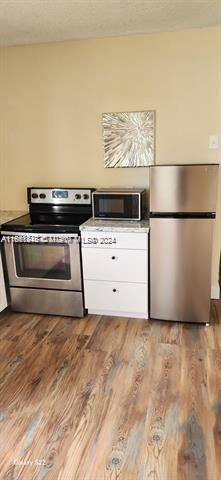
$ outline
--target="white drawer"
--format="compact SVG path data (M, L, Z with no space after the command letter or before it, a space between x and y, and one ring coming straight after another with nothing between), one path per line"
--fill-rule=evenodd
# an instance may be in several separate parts
M106 249L98 249L84 248L82 254L84 279L93 280L123 281L137 283L135 282L147 283L148 260L147 255L147 250Z
M146 250L148 242L148 233L141 233L137 232L133 233L115 232L110 232L88 231L82 231L81 234L82 248L110 248L131 249Z
M85 296L85 306L90 310L97 310L138 313L148 313L148 298L147 285L144 284L113 282L101 282L93 280L84 280Z

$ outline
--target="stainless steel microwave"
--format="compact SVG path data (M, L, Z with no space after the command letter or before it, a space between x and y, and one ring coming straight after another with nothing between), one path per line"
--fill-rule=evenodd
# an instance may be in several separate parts
M97 219L124 220L141 220L145 214L146 204L146 193L144 189L122 189L99 189L92 193L92 199L93 217Z

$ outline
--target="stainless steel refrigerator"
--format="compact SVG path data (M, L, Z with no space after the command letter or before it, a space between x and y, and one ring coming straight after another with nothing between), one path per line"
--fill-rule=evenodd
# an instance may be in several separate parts
M184 165L172 166L166 165L150 167L150 318L164 320L203 323L208 323L210 317L211 271L213 231L216 212L216 203L217 183L219 166L214 164L201 164L197 165Z

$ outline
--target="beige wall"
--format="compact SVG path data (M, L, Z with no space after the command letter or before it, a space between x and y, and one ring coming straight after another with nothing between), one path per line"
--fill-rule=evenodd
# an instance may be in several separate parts
M0 48L0 107L1 111L0 130L0 176L1 186L0 195L1 209L19 209L26 205L25 190L28 185L90 186L148 186L148 169L103 169L101 117L102 112L156 109L156 163L184 163L221 162L220 150L208 150L208 134L221 134L221 27L188 31L87 40L60 43L4 48ZM217 284L218 258L221 241L221 197L219 197L219 212L215 235L213 266L213 285Z

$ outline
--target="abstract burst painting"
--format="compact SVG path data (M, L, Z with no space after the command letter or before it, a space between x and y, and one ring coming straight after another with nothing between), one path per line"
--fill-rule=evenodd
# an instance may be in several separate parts
M103 126L104 156L104 163L106 168L135 167L146 167L154 163L155 118L155 111L145 111L141 112L104 113L102 116Z

